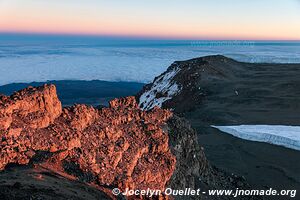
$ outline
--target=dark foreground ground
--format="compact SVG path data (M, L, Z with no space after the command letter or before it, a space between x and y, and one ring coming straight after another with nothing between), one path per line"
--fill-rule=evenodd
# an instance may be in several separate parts
M26 166L13 166L15 167L10 167L3 172L0 173L0 199L3 200L54 200L52 199L61 200L71 199L74 200L87 200L85 199L94 200L107 200L111 199L105 194L99 190L94 186L89 186L82 182L74 180L70 180L56 173L46 169L39 167L33 168Z

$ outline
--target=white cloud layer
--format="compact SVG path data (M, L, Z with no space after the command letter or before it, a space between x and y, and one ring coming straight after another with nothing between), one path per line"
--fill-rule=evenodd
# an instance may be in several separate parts
M169 65L176 60L183 60L207 55L222 54L241 61L254 62L300 62L300 45L296 46L283 46L262 45L254 46L221 46L210 44L203 45L198 43L188 46L164 46L146 47L142 46L136 47L103 47L95 45L76 46L60 44L55 46L47 45L5 45L5 42L0 44L0 85L17 82L24 82L71 79L82 80L94 80L120 81L151 82L155 76L157 76L166 70Z

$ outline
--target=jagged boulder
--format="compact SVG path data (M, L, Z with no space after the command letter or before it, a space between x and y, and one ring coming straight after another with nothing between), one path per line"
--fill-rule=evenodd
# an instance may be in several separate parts
M1 121L0 166L2 170L10 163L27 164L40 152L48 152L52 155L41 164L56 171L70 172L71 166L77 165L80 173L72 173L77 178L81 173L88 174L92 177L84 181L93 181L100 185L115 186L121 189L141 189L154 188L163 190L172 175L175 168L176 160L168 145L168 133L161 128L172 115L171 112L157 108L150 112L146 112L139 109L134 97L129 97L121 99L116 99L110 102L110 107L99 110L85 105L77 105L62 109L53 85L46 85L38 88L28 88L14 94L10 97L1 97L1 115L9 118Z

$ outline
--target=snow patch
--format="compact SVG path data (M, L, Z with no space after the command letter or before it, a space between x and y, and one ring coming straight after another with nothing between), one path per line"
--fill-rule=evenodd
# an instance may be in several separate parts
M179 68L174 66L173 70L170 71L158 77L154 82L150 90L149 90L145 92L140 96L139 103L140 108L144 110L150 110L156 106L161 107L164 102L168 100L173 98L175 95L179 93L181 89L180 88L173 80L173 79L178 72L179 72Z
M294 126L274 125L241 125L237 126L211 126L218 129L221 131L243 139L254 141L265 142L272 144L284 146L291 149L300 150L300 126Z

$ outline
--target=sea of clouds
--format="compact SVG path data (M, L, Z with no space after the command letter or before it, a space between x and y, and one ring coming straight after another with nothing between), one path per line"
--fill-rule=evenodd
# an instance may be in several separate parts
M140 82L145 83L152 81L154 77L165 71L170 64L176 60L184 60L207 55L222 54L240 61L254 62L293 63L300 63L300 44L274 44L276 45L269 44L241 43L195 42L185 45L157 45L152 46L142 45L137 46L127 45L118 46L85 45L67 45L63 43L54 45L50 44L5 44L5 40L0 42L0 85L19 82L45 81L50 80L95 80L118 81Z

